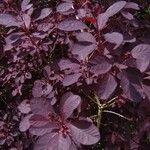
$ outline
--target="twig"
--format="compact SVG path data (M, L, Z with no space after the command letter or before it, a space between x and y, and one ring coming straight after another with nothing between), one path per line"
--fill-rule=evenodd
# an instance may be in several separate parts
M103 108L101 104L100 103L99 99L96 97L96 99L98 107L98 115L99 117L97 119L97 127L100 128L102 117Z
M94 100L91 96L86 95L84 91L82 90L81 90L84 95L86 96L93 102L97 105L99 106L97 107L101 107L101 104L99 104L95 101Z
M126 117L118 113L111 111L107 110L103 110L103 112L108 113L110 113L116 115L129 121L132 121L132 119Z

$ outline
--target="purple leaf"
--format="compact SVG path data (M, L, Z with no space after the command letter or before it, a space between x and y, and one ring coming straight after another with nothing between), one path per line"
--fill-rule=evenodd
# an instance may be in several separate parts
M127 9L132 9L139 10L140 9L138 4L133 2L127 2L124 8Z
M99 83L98 94L101 99L106 100L112 95L115 90L117 86L117 82L116 81L112 75L108 75L106 76L105 76L103 80Z
M91 65L92 65L90 69L91 72L98 75L107 73L111 68L113 66L103 57L98 57L100 56L96 57L92 62L91 60Z
M31 17L27 14L23 14L23 18L26 28L29 29L30 27L31 21Z
M56 133L48 133L50 134L46 134L43 136L39 137L38 141L37 139L35 146L34 144L34 150L43 150L48 149L48 144L52 137L54 137Z
M33 97L37 97L46 96L51 93L53 88L49 83L45 83L44 81L40 80L36 80L34 83L33 90L32 88L32 93Z
M85 45L81 43L80 44L76 43L78 44L75 43L72 48L72 53L73 55L77 55L80 61L81 60L85 60L88 56L88 55L94 51L97 47L97 45L95 44L89 44L88 42L88 45Z
M104 37L106 41L112 43L117 45L113 48L116 49L122 44L123 40L123 35L121 33L115 32L111 32L113 33L106 33L104 36Z
M117 2L112 5L107 9L105 13L110 17L111 17L116 14L124 8L126 4L126 1L120 1L118 2Z
M66 20L62 21L62 22L58 24L58 29L65 31L73 31L87 29L88 27L82 22L78 20Z
M140 44L138 45L132 49L131 53L133 57L134 58L138 59L142 59L146 61L149 60L150 62L150 45L148 44Z
M75 121L70 124L69 124L71 132L71 134L75 140L84 145L91 145L96 143L100 140L100 136L98 128L92 123L87 119L88 120L83 119L85 120L80 119L79 121Z
M17 107L20 112L24 114L28 114L31 110L29 102L29 100L25 100L21 102L18 107Z
M31 125L34 127L41 127L47 125L49 123L49 119L41 115L36 114L32 116L31 116L29 120Z
M92 43L93 43L97 44L96 43L95 37L90 33L86 32L82 32L77 34L76 35L76 39L80 42L84 42L84 41Z
M150 65L150 61L148 60L140 59L136 59L136 63L137 67L141 72L145 72L149 66Z
M105 28L106 26L107 21L108 22L109 17L106 13L102 13L98 15L97 19L98 29L101 30Z
M144 93L142 87L141 88L142 77L141 73L136 70L130 69L131 68L124 70L121 74L121 79L120 77L121 81L120 83L122 90L123 88L124 93L127 97L129 99L133 101L138 102L144 98Z
M0 24L5 26L8 27L15 26L20 27L23 23L18 16L13 16L15 15L1 13L0 16Z
M142 85L145 95L146 93L146 96L149 100L150 102L150 86L144 84Z
M78 82L78 81L82 74L80 73L74 73L76 74L65 75L64 79L63 80L63 86L68 86Z
M70 69L74 70L79 68L81 66L79 64L71 62L69 59L61 59L59 63L58 64L60 68L60 70Z
M57 12L62 13L68 11L73 8L73 4L71 3L66 2L59 4L57 7Z
M30 128L31 124L30 124L29 120L32 116L34 114L30 114L25 117L23 119L20 123L19 125L19 129L21 132L25 132L26 131Z
M138 45L132 49L131 53L134 59L135 57L136 61L137 67L141 72L147 71L146 70L148 67L150 63L150 58L149 60L150 56L150 45L146 44L142 44Z
M123 16L124 17L129 20L133 20L134 18L134 16L130 13L126 11L122 11L121 13Z
M54 25L51 23L43 23L39 24L37 28L39 30L37 31L42 31L46 32L50 30L52 28L53 28Z
M87 13L87 10L83 8L81 8L77 10L77 14L78 12L77 17L80 18L86 17Z
M41 13L39 17L34 20L36 21L41 20L47 17L52 13L52 9L50 8L45 8L41 10Z
M31 126L29 130L30 133L34 135L41 136L45 135L44 134L52 132L52 130L57 129L57 125L56 127L55 123L51 123L53 122L49 123L41 127L33 127Z
M64 136L63 134L55 133L48 133L50 134L45 134L45 135L39 138L34 148L34 150L42 150L46 149L51 150L70 150L70 148L72 144L70 137L68 135Z
M41 97L42 95L42 88L44 85L43 81L39 80L36 80L34 83L34 85L32 89L32 93L33 97Z
M69 92L67 93L65 93L62 97L60 107L62 115L65 119L69 118L72 114L75 109L80 105L81 101L81 100L80 96L76 95L72 94L74 93Z
M78 55L79 59L81 60L85 60L88 56L89 54L93 52L96 48L97 46L95 38L91 33L83 32L84 33L80 33L76 34L76 38L78 42L77 41L74 45L73 43L72 52L72 54L77 55Z
M31 111L35 114L37 114L47 116L49 112L53 112L53 108L52 107L49 99L41 98L34 98L33 100L32 98L30 105L31 103Z
M21 6L22 11L25 11L31 8L33 4L29 4L31 0L23 0Z

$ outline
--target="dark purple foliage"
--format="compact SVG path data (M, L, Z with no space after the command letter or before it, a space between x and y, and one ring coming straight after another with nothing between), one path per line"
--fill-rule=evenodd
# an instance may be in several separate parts
M118 1L105 8L98 2L95 4L91 1L64 0L57 2L55 8L46 7L36 8L36 2L29 0L16 1L8 0L0 1L0 27L5 31L0 34L1 57L3 62L0 66L0 80L2 87L6 85L10 88L11 94L14 99L24 99L20 104L16 103L18 106L19 114L22 120L19 126L21 132L29 131L32 135L39 136L33 149L38 150L76 150L84 147L84 145L92 145L97 143L100 139L99 125L95 126L96 120L100 115L98 110L101 104L107 103L112 97L117 97L115 103L118 108L127 102L132 102L141 103L145 101L148 103L150 99L150 88L149 84L150 76L150 49L149 40L140 39L135 32L141 26L141 22L135 17L134 13L140 9L137 3L125 1ZM95 111L95 106L91 105L91 101L97 104ZM98 102L93 100L95 98ZM94 98L91 100L92 95Z
M36 98L31 100L31 110L33 114L28 117L29 118L30 126L30 132L35 135L41 136L38 140L36 145L35 146L35 150L42 149L54 149L61 150L59 149L69 150L74 144L74 149L77 149L77 147L80 147L80 144L89 145L97 143L99 141L100 137L98 129L95 127L90 119L82 117L76 118L74 118L74 113L73 115L74 110L78 108L81 103L81 99L80 96L72 94L73 93L69 92L63 95L61 101L60 107L58 112L54 111L49 99L41 98ZM24 124L24 126L28 126L29 127L28 125ZM23 119L23 121L21 123L25 121Z

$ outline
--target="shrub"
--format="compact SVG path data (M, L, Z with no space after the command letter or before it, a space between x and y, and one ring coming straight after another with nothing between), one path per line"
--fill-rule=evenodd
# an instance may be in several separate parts
M92 1L64 0L57 2L56 8L35 8L31 0L26 0L16 3L10 0L4 0L0 5L0 25L6 29L2 33L3 42L1 44L3 48L1 53L6 62L1 68L0 77L2 84L8 84L12 89L12 96L23 96L22 91L27 84L27 79L32 85L33 81L32 96L28 95L29 100L25 100L17 107L22 114L27 114L21 122L19 127L22 132L29 130L32 135L40 136L35 145L35 150L43 150L47 149L52 150L72 150L82 148L82 145L89 145L96 144L100 139L100 134L99 130L101 123L102 112L111 113L127 119L122 115L107 109L112 108L113 104L118 104L121 100L123 104L129 100L137 103L150 98L149 94L150 88L146 81L149 80L150 59L150 45L146 42L141 42L136 36L134 32L136 28L139 28L140 24L134 16L134 12L140 9L138 5L133 2L119 1L114 3L106 9L102 7L99 3L93 3ZM97 106L94 111L91 102ZM87 113L88 111L93 109L93 114Z

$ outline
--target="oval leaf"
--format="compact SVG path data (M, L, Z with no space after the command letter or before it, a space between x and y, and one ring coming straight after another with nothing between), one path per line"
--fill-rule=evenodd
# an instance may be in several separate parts
M71 8L72 10L73 4L71 3L66 2L59 4L57 7L57 12L58 12L62 13L70 10Z
M127 2L124 8L128 9L132 9L139 10L140 9L138 4L133 2Z
M63 117L67 119L67 118L71 116L74 110L78 107L81 102L81 100L80 96L72 94L71 92L67 92L69 93L65 93L62 97L60 107L60 109L63 115Z
M92 67L91 65L90 71L93 73L98 75L107 73L111 68L113 66L107 61L106 61L104 57L96 57L91 63Z
M107 9L105 13L110 17L116 14L125 7L126 3L126 1L121 1L117 2L112 5Z
M31 116L29 120L31 125L34 127L41 127L47 125L49 123L49 119L41 115L34 114L36 115Z
M37 21L43 19L47 17L51 14L52 10L51 8L45 8L41 10L41 13L39 17L34 20Z
M97 18L98 29L101 30L105 27L108 21L109 17L106 13L101 13L103 14L99 14Z
M63 80L63 86L69 86L75 83L77 83L82 74L80 73L76 73L74 74L68 75L67 74Z
M82 30L88 28L84 23L78 20L66 20L62 21L62 22L58 24L58 29L65 31L71 31Z
M75 43L72 48L72 53L73 55L77 55L80 61L81 60L85 60L88 56L90 54L97 48L97 44L92 44L88 42L89 43L83 43L85 42L81 43L83 42L79 43Z
M98 94L101 99L106 100L112 95L115 90L117 86L117 82L116 81L112 75L107 75L109 76L105 76L101 83L99 85L98 90Z
M145 94L144 96L143 90L141 86L142 79L142 75L138 70L130 69L132 68L124 70L123 71L120 75L121 76L121 80L120 84L122 89L123 89L125 96L132 101L138 102L142 100L143 97L144 99Z
M61 59L59 63L58 64L60 68L60 70L71 69L72 70L77 69L75 70L79 69L80 65L76 63L71 62L69 59Z
M106 41L112 43L117 45L113 48L116 49L122 44L123 40L123 35L121 33L115 32L111 32L113 33L106 33L104 36L104 37Z
M6 26L6 27L17 26L18 27L22 25L24 23L20 20L18 20L20 19L16 17L18 16L13 16L15 15L1 13L0 16L0 24Z
M21 4L21 7L22 11L25 11L31 8L33 4L29 4L31 0L23 0Z
M23 119L20 123L19 125L19 129L22 133L23 132L27 131L30 127L31 125L29 120L33 115L34 114L29 114L31 115L28 115L25 117Z
M24 114L28 114L31 110L30 103L29 105L29 100L24 100L24 101L20 103L18 107L17 107L20 112Z
M80 120L75 122L75 121L71 124L69 124L71 131L71 133L74 139L78 142L84 145L91 145L97 143L100 139L100 134L98 129L93 123L89 121L84 119L85 120Z
M121 13L123 16L124 17L129 20L133 20L134 18L134 16L130 13L126 11L122 11Z
M45 135L39 138L34 148L34 150L71 150L70 148L72 144L70 137L67 135L64 136L63 134L53 133L48 133L50 134L45 134Z
M131 53L133 57L134 58L138 59L142 59L146 61L150 61L150 45L148 44L140 44L138 45L132 49Z
M51 104L49 99L43 98L33 98L30 103L31 105L31 111L35 114L37 114L47 116L49 112L54 112Z
M93 43L96 43L95 37L90 33L86 32L83 32L76 34L76 39L80 42L85 41Z
M29 130L30 133L34 135L41 136L42 136L47 133L50 133L52 130L57 129L57 125L56 127L55 123L50 123L48 124L47 124L41 127L33 127L31 126Z

